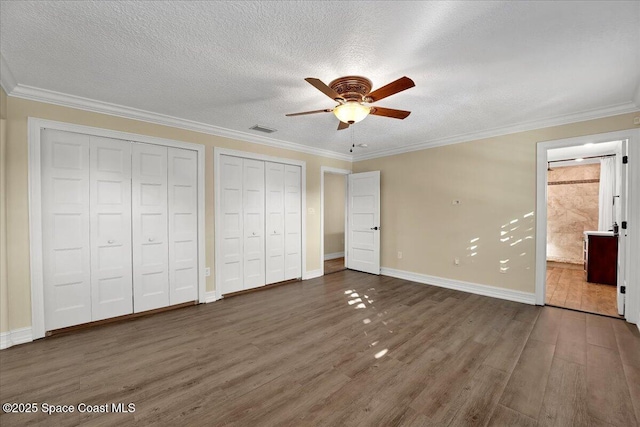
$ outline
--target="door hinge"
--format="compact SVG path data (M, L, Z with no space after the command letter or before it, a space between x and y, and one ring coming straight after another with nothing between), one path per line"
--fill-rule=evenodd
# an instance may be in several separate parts
M622 163L624 164L628 164L628 156L626 155L622 157Z
M622 221L621 224L621 228L626 230L627 228L627 221Z
M620 293L622 294L626 294L626 286L621 286L620 289Z

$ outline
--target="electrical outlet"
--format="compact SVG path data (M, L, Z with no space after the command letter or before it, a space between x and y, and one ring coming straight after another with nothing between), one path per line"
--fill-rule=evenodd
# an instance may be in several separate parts
M397 257L398 259L402 259L403 255L401 251L398 251L397 253Z
M460 263L460 259L457 257L455 257L454 260L454 265L458 266Z
M638 117L634 117L634 122L633 120L634 125L640 125L640 116Z
M205 270L205 277L209 277L211 275L211 271L210 267L206 267Z

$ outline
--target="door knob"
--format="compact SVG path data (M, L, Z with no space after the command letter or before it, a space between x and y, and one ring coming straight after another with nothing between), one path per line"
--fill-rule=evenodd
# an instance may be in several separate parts
M149 243L150 242L153 242L155 240L153 239L155 238L152 237L148 238Z
M254 232L252 232L252 235L254 236L257 234Z
M114 242L114 240L108 240L108 244L113 244Z
M377 226L375 227L371 227L371 230L378 230L381 228Z

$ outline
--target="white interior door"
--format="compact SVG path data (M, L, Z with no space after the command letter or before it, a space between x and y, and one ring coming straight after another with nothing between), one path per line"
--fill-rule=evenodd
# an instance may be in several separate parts
M284 259L285 259L284 224L284 215L285 165L280 163L265 162L266 202L266 231L265 235L266 243L266 284L275 283L285 280Z
M235 157L220 155L220 209L222 229L220 238L221 242L219 259L221 259L220 272L220 294L226 294L236 292L244 289L243 248L244 243L242 206L243 192L243 159Z
M132 171L133 255L134 311L139 312L169 306L168 252L167 235L168 228L167 219L167 147L141 143L132 143Z
M380 274L380 171L371 171L373 172L357 173L348 175L348 241L347 268L374 274Z
M244 228L244 289L249 289L265 285L265 251L264 236L265 224L264 220L265 202L265 178L264 171L265 161L243 159L243 206Z
M42 176L42 212L45 319L46 330L52 330L92 321L91 306L90 218L89 206L90 154L89 136L47 129L42 132L41 158Z
M198 215L197 194L197 152L192 150L173 148L168 148L168 189L169 239L169 273L170 305L198 300L198 247L197 224Z
M133 313L132 287L131 222L131 143L127 141L91 136L90 141L90 206L91 228L91 267L92 321Z
M625 299L626 295L622 290L627 289L626 264L626 255L629 248L628 229L621 229L621 221L627 221L628 216L627 201L628 175L628 164L622 164L622 158L628 155L628 140L621 141L621 155L616 156L617 168L619 172L617 179L620 183L619 190L619 209L615 209L620 212L616 217L620 227L618 241L617 289L617 307L619 315L625 316Z
M285 275L284 280L288 280L302 277L302 247L301 184L301 166L285 165L285 173L284 184L285 192L284 196L285 216L285 222L284 226L285 236Z

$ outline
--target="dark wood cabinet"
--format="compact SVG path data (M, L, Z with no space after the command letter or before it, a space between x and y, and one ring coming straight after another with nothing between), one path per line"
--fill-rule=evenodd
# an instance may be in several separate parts
M585 234L585 269L587 282L613 285L617 285L617 268L618 246L618 236L608 236L589 234Z

